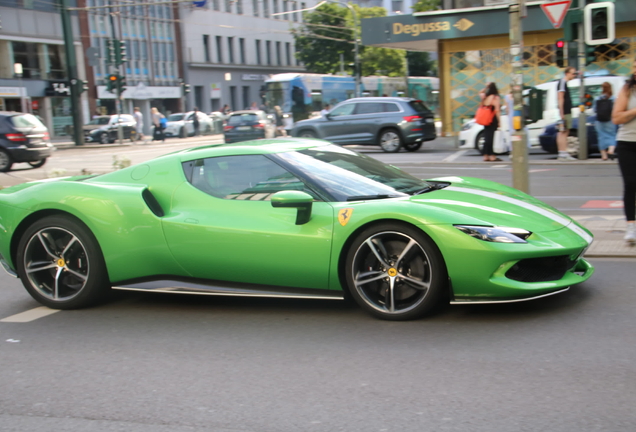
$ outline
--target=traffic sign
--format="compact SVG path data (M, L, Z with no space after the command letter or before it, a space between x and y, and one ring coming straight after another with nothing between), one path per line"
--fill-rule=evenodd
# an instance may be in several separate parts
M552 2L541 4L541 7L548 19L555 29L560 28L567 13L570 7L572 0L564 0L560 1Z

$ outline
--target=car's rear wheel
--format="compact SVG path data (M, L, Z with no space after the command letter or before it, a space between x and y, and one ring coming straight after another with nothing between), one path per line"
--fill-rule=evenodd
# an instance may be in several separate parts
M17 268L20 279L31 296L43 305L56 309L72 309L90 306L100 299L108 291L108 278L101 250L94 236L84 224L68 216L58 215L42 218L29 227L20 240L17 252Z
M380 145L384 152L390 153L394 153L399 151L402 146L402 139L398 131L394 129L387 129L382 131L379 139Z
M429 312L438 305L446 286L446 269L442 256L433 241L422 232L412 227L393 224L382 224L365 229L352 244L347 254L345 275L349 291L358 304L369 313L381 319L392 320L406 320L418 318Z
M9 153L5 150L4 149L0 149L0 172L9 172L13 164L13 160Z
M483 131L479 132L475 140L475 147L479 152L479 153L483 155L484 154L485 136Z
M100 135L100 143L103 144L109 144L110 142L110 140L107 132L102 132Z
M34 168L38 168L43 166L46 163L47 159L48 158L44 158L38 161L34 161L28 162L29 165Z
M422 145L422 142L414 142L416 143L404 144L405 151L406 150L410 152L414 152L420 149Z
M299 137L308 138L315 138L317 137L315 133L309 130L304 130L299 133Z

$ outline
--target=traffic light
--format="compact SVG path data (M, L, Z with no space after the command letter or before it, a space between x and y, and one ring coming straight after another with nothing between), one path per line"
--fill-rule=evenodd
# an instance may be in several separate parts
M585 45L585 64L586 66L591 64L595 62L596 60L596 46L593 46Z
M184 94L187 94L191 92L191 85L189 84L183 84L183 90Z
M115 64L118 66L128 61L127 56L127 52L126 41L116 40L114 41L115 45L115 57L116 59Z
M117 76L117 87L118 95L121 95L126 89L126 77L124 76Z
M558 67L561 68L565 66L564 55L565 45L565 41L562 39L558 39L555 43L555 62Z
M116 48L115 43L116 41L112 39L108 39L107 41L106 39L106 64L108 65L112 65L116 63Z
M608 44L613 42L615 38L615 7L613 2L602 2L600 3L594 3L586 5L584 9L584 19L585 41L587 45L593 45Z
M84 92L84 91L88 91L88 82L83 80L78 80L77 84L76 82L78 93L80 94Z
M584 99L583 103L586 109L590 109L591 108L593 104L594 98L591 93L586 92L584 95Z
M118 76L115 74L111 74L106 77L106 90L109 92L114 93L117 89Z

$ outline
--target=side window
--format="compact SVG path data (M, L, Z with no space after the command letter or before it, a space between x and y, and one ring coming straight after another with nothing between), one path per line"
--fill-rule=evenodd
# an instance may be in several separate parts
M184 171L191 184L198 189L208 194L218 198L238 200L269 201L272 194L285 190L299 190L304 191L316 197L314 193L308 189L302 181L286 170L263 155L245 155L241 156L227 156L210 158L187 162L183 164Z
M393 103L384 103L383 111L386 112L399 112L400 110L400 109L397 104Z
M331 117L334 117L353 114L354 109L356 104L352 103L348 103L337 107L335 108L329 113Z
M356 112L357 115L366 114L370 114L382 112L382 105L384 104L379 103L375 103L363 102L361 103L357 103Z

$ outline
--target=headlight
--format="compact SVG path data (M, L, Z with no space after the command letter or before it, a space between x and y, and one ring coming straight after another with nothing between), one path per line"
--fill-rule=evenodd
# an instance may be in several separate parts
M474 126L475 122L473 121L469 121L462 126L461 130L464 131L471 129Z
M472 226L464 225L455 225L455 227L466 234L483 241L507 243L527 243L526 240L532 233L526 230L518 228L504 227Z

